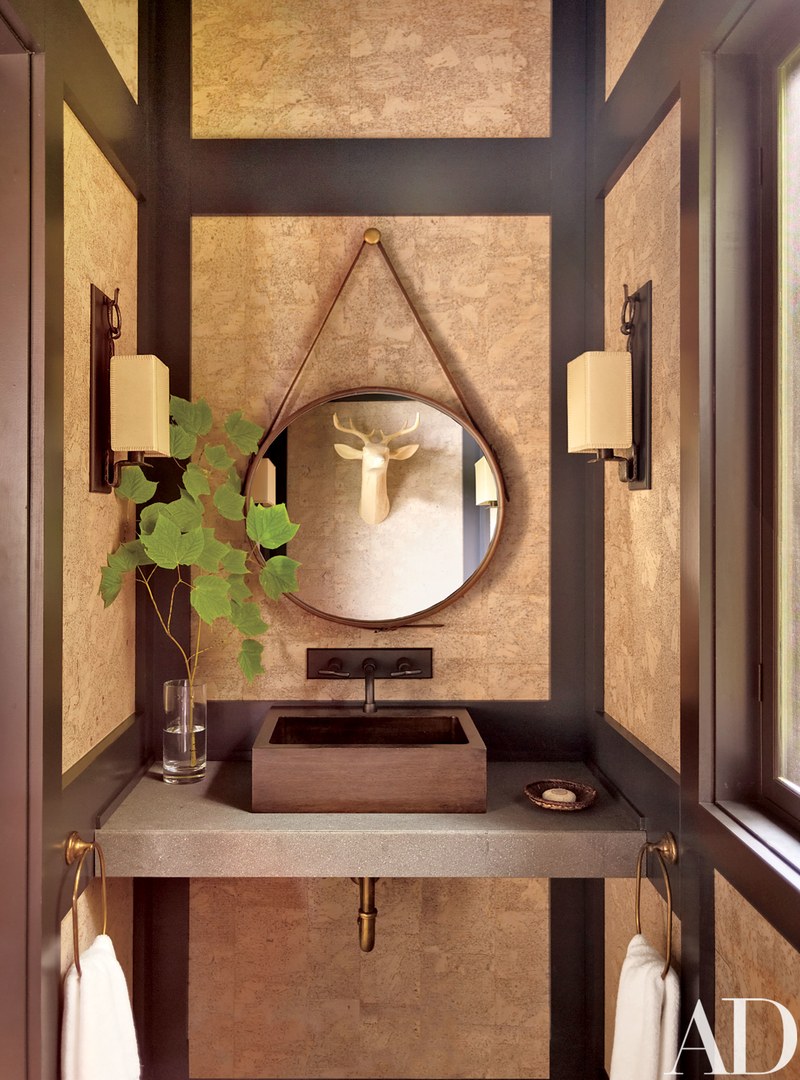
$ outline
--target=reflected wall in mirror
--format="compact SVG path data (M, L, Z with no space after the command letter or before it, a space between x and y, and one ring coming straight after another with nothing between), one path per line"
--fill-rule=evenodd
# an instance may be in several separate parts
M261 448L251 464L244 493L259 500L262 474L275 466L275 501L285 501L291 518L303 524L286 553L301 563L299 592L288 598L323 618L354 625L389 626L419 620L452 602L478 580L496 547L503 516L502 482L494 455L479 433L452 412L430 400L400 391L369 388L337 394L313 403L293 415ZM364 503L373 501L376 484L388 500L385 516L364 514Z

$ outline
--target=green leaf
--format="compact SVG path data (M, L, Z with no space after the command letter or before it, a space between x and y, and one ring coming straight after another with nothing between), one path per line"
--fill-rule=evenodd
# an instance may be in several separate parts
M263 646L260 642L247 638L242 641L241 648L237 661L245 677L250 681L257 675L266 673L262 663Z
M162 512L158 517L152 533L142 537L142 542L147 555L160 567L166 569L175 569L181 560L183 549L181 531L172 519Z
M244 576L232 575L228 579L230 590L229 594L232 601L242 603L254 595L247 584Z
M180 425L170 424L170 455L179 460L184 460L192 456L196 446L197 436L187 431Z
M210 466L215 470L224 472L228 470L235 464L223 444L209 444L204 447L203 453Z
M126 498L138 504L147 503L154 495L158 486L156 482L148 480L139 466L126 466L121 469L121 474L119 486L115 490L116 495L121 498Z
M170 414L176 424L192 435L206 435L210 430L213 422L211 411L205 399L201 398L195 404L173 394L170 398Z
M181 536L179 555L179 563L187 566L196 564L204 549L204 544L205 540L203 527L198 526Z
M247 535L261 546L271 549L275 549L290 541L298 531L299 525L292 523L289 519L285 504L281 503L275 506L264 506L253 503L248 510L246 526Z
M226 553L231 550L230 545L217 540L213 528L203 528L204 544L202 551L195 563L203 569L213 573L219 569L220 562Z
M170 519L177 525L182 532L187 532L203 524L203 505L196 502L188 492L183 491L178 499L166 505L165 512Z
M274 556L268 560L260 572L259 580L265 594L276 601L283 593L292 592L297 592L299 588L296 575L296 569L302 564L285 556Z
M109 555L107 560L108 566L117 570L122 573L132 570L141 565L152 564L152 560L147 556L141 540L135 540L120 545L117 550Z
M108 565L101 568L101 580L99 591L106 608L115 600L121 590L123 582L122 572L115 567Z
M224 518L235 521L243 519L244 498L228 480L215 491L213 499L214 504Z
M264 430L257 425L245 419L242 414L241 410L237 410L226 418L224 426L226 433L234 445L244 454L254 454L258 449L259 443L264 434Z
M183 484L186 491L196 500L202 495L210 495L210 489L209 482L204 470L191 461L187 466L183 476Z
M142 538L151 534L155 527L158 518L167 511L167 503L159 502L149 504L140 511L139 528L140 534Z
M223 578L215 575L201 575L194 578L190 599L190 603L201 619L210 625L219 617L231 618L231 606L229 598L229 582Z
M233 602L231 606L231 622L244 635L251 636L263 634L268 629L268 625L261 616L258 605L252 602L243 604Z
M243 550L231 547L229 551L222 557L222 565L225 570L234 575L243 575L247 573L246 554Z

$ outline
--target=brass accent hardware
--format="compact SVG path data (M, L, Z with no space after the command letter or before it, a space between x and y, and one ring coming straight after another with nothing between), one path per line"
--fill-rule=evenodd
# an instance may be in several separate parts
M102 935L107 933L108 909L106 871L104 854L100 845L96 842L82 840L78 833L74 831L68 836L65 847L65 861L70 866L77 862L77 867L73 886L71 910L72 914L74 957L75 966L79 977L81 976L77 903L78 901L80 878L85 859L90 852L95 852L100 863L102 892L103 922Z
M666 832L658 843L650 842L645 842L640 849L637 860L636 873L635 920L637 934L641 934L640 904L641 900L641 887L644 859L649 852L656 855L659 861L664 879L667 901L667 923L666 956L665 966L660 976L664 980L670 968L672 943L673 898L669 876L666 863L669 862L674 865L678 860L678 847L676 839L671 832Z
M375 928L378 911L375 907L375 883L380 879L369 877L352 878L359 887L359 910L357 919L359 934L359 945L362 952L370 952L374 949L375 939Z
M381 233L377 228L371 227L366 230L364 234L364 241L369 244L373 245L379 243L381 239Z

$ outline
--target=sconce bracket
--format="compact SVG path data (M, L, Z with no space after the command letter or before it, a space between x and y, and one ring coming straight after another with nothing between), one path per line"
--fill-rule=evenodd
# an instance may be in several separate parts
M90 287L90 435L89 458L89 491L99 493L111 493L112 484L109 478L109 467L113 468L113 453L111 448L110 393L110 363L112 352L112 340L109 333L109 311L112 300L93 284Z
M629 347L631 355L633 403L633 445L636 449L635 466L635 478L626 482L631 490L650 490L651 483L652 376L652 282L648 281L627 298L630 303L633 323L629 339Z

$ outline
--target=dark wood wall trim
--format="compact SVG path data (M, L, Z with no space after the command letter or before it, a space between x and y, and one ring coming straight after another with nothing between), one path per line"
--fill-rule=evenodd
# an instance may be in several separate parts
M596 153L590 165L589 190L594 196L607 193L678 99L678 89L684 70L695 66L701 52L716 48L755 0L663 0L632 58L606 101L600 105L596 116L597 138Z

